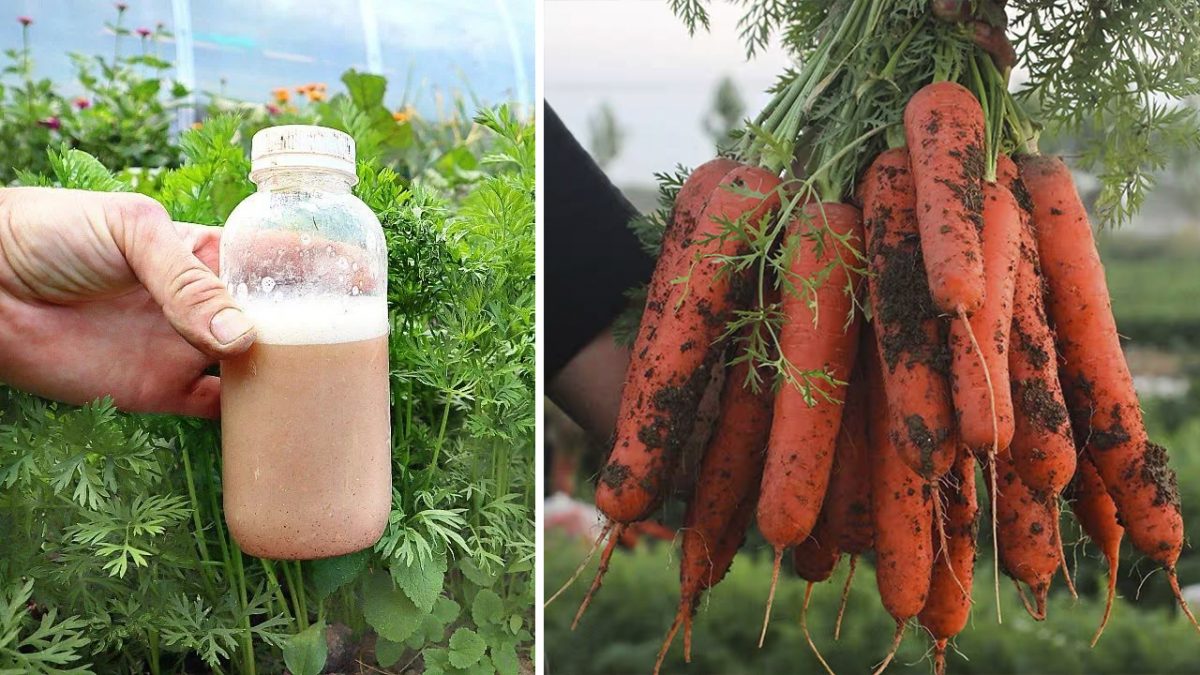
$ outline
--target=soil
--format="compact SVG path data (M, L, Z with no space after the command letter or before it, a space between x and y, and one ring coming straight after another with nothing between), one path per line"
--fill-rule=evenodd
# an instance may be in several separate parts
M1063 404L1057 400L1050 390L1045 380L1038 378L1034 378L1018 383L1019 396L1018 402L1024 415L1036 425L1042 429L1057 432L1065 432L1064 426L1068 420L1067 410Z
M1180 509L1180 500L1176 473L1168 466L1169 456L1167 450L1162 446L1147 440L1144 451L1144 459L1141 474L1142 481L1155 486L1156 494L1154 502L1154 506L1168 506L1178 513Z
M938 313L931 296L918 238L912 237L899 247L880 246L876 256L880 258L878 286L879 306L875 308L879 318L878 326L883 326L880 337L884 358L890 370L894 370L898 362L903 358L907 365L924 364L941 373L949 374L950 352L944 341L931 341L927 321L938 321Z

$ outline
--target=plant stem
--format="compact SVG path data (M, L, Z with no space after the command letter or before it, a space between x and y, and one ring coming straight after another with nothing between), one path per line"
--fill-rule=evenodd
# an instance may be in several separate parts
M189 497L192 508L192 519L194 539L202 562L202 573L201 578L209 597L216 598L216 593L212 582L210 566L212 562L207 551L207 543L203 535L203 525L200 512L201 504L198 498L193 471L190 459L190 452L182 442L180 449L184 468Z
M243 632L241 636L244 672L250 675L256 675L256 665L250 621L250 616L248 610L248 596L246 587L242 552L238 549L234 558L236 578L235 583L240 603L240 613Z
M291 566L286 561L281 563L281 567L288 589L288 594L291 598L293 611L298 627L302 630L308 627L307 616L306 612L304 611L300 595L297 591L300 582L294 576Z
M149 667L152 675L157 675L161 672L159 644L159 633L157 629L150 629L148 636L150 655Z
M294 614L289 606L280 584L274 570L274 562L260 557L259 561L267 576L269 587L273 592L284 614L292 619L293 623L298 623Z
M436 472L438 461L445 437L449 414L450 412L451 403L448 398L443 407L439 430L430 464L427 468L427 485L428 487L429 481Z

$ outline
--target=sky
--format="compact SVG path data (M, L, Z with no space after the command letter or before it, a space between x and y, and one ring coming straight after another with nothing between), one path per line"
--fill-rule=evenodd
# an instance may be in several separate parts
M436 110L438 95L456 92L485 104L517 99L532 105L534 94L535 32L535 0L216 0L191 0L198 91L219 92L243 100L266 101L272 88L322 81L335 88L342 72L351 67L365 70L367 63L361 3L373 5L378 22L384 75L389 76L388 104L411 102L427 114ZM105 0L0 0L0 5L12 17L11 24L0 11L0 48L18 47L22 36L16 15L32 16L31 41L38 74L61 81L71 73L68 52L112 54L114 37L103 25L117 16L112 3ZM124 26L153 28L160 21L170 30L173 25L172 0L128 0ZM162 57L173 58L174 43L158 45ZM136 38L126 40L124 48L132 52L142 49Z
M627 135L623 151L607 170L617 185L652 185L654 172L672 169L678 162L692 167L713 156L712 142L702 129L702 118L710 107L715 86L725 74L733 77L750 113L761 108L769 98L764 92L788 65L787 56L777 47L747 62L735 28L741 9L721 2L711 4L711 32L689 37L684 24L671 13L665 0L549 0L545 5L545 94L548 102L586 147L588 145L587 121L605 101L610 104Z

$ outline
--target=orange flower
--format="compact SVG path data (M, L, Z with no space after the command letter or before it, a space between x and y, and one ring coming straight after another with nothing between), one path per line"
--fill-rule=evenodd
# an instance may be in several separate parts
M326 99L326 95L324 91L313 89L309 89L305 94L307 98L310 102L315 102L322 101Z
M403 108L396 111L392 114L394 120L398 123L404 123L415 117L416 111L411 105L407 105Z
M290 92L288 88L284 87L280 87L272 90L272 95L277 103L284 104L290 100Z
M204 126L202 122L193 122L191 126L192 129L200 129Z

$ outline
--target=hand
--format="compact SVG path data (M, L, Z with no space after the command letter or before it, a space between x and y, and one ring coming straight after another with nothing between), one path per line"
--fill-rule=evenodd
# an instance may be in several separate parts
M102 193L46 188L0 188L0 381L36 394L77 405L109 394L121 409L212 417L219 415L219 378L204 373L217 360L245 352L254 340L254 329L216 276L220 229L173 222L163 207L147 196L131 193Z
M930 5L932 13L941 20L953 23L970 23L974 32L973 37L975 44L988 53L1001 71L1009 70L1016 64L1016 53L1004 32L1008 22L1004 12L1004 0L980 0L973 13L970 0L931 0Z

